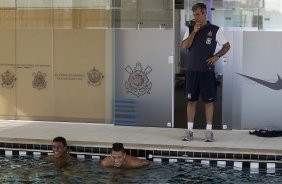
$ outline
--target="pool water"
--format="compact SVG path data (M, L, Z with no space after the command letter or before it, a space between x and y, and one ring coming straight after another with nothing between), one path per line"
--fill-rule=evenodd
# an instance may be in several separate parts
M282 179L282 170L277 170L272 173L267 173L265 169L258 172L253 173L248 170L234 170L233 167L229 167L205 166L200 163L188 162L162 163L153 163L153 165L145 168L128 170L122 169L102 168L99 166L100 160L82 160L76 161L67 167L61 168L56 167L53 163L49 163L37 158L30 158L26 157L14 158L0 157L0 183L12 183L18 184L32 183L37 184L48 183L53 184L61 183L76 184L83 183L88 184L121 183L145 183L160 184L175 183L179 184L196 183L265 183L281 183Z

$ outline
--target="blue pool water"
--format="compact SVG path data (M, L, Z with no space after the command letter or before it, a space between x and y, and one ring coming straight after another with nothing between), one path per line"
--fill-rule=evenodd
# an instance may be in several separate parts
M63 168L57 168L54 164L43 161L40 159L23 157L19 158L0 158L0 183L10 183L21 184L30 183L39 184L46 183L55 184L59 183L76 184L83 183L90 184L119 183L145 183L160 184L175 183L179 184L196 183L265 183L281 183L282 179L282 171L277 170L273 173L267 173L266 170L259 170L261 172L253 173L248 170L239 171L229 167L206 166L199 163L187 162L163 163L155 163L151 166L146 168L128 170L120 169L101 168L99 165L100 161L98 160L92 160L76 161L72 164Z

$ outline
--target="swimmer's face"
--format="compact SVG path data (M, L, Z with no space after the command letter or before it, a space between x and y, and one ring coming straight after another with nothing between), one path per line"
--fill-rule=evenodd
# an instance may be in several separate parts
M111 157L113 164L114 167L121 167L123 165L126 155L127 154L121 151L112 151L111 156Z
M63 157L65 154L66 150L66 146L64 146L62 142L53 142L52 144L52 148L54 155L54 157L59 158L59 157Z

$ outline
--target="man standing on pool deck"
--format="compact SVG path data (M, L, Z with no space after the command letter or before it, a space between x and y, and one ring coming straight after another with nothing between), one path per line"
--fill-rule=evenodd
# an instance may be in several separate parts
M139 158L128 155L127 155L122 143L114 143L112 146L111 156L104 158L101 162L101 166L107 167L126 168L138 168L152 164L151 163L151 162L145 159L139 159Z
M214 66L217 60L226 53L227 53L230 48L230 44L226 39L224 35L222 30L217 26L210 23L206 18L207 14L207 9L205 3L196 3L192 8L194 19L195 24L189 27L184 36L182 46L188 50L188 60L186 74L186 80L185 95L188 99L187 110L187 130L186 134L182 138L183 141L189 141L193 139L193 130L194 118L196 110L196 104L200 94L202 100L205 104L205 111L207 124L206 129L205 141L209 142L213 141L212 122L213 118L214 104L213 104L216 100L216 81L215 77ZM215 54L217 43L222 46L221 50Z

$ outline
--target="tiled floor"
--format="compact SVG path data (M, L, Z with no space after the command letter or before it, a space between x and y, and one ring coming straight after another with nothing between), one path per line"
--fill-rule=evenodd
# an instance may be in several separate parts
M99 124L82 123L54 122L24 121L16 121L0 120L0 142L4 142L31 143L35 144L39 143L43 144L47 144L51 143L52 138L56 136L64 136L68 141L69 145L73 144L87 146L109 146L114 142L120 142L124 143L126 148L136 149L141 148L150 149L148 148L161 149L176 150L178 151L183 150L215 152L252 153L275 154L282 154L282 137L274 138L264 138L251 135L250 136L248 130L214 130L215 142L208 143L204 141L204 130L194 130L194 140L190 142L181 141L181 136L185 133L185 129L171 128L141 127L119 126Z

